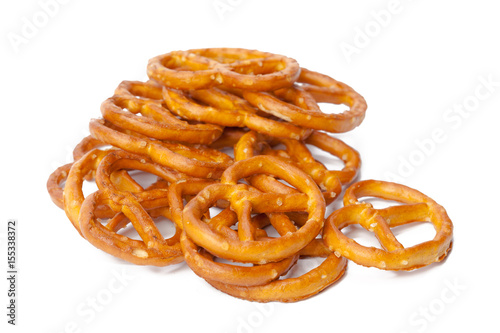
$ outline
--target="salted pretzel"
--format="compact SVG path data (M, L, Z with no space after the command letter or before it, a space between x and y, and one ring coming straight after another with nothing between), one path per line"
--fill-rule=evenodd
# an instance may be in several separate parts
M223 173L220 184L216 184L206 187L193 199L186 206L183 212L184 231L196 244L204 248L211 253L225 259L260 264L277 261L290 257L302 249L317 236L323 225L325 206L325 202L318 188L307 174L283 160L275 157L265 156L256 156L245 160L237 162ZM295 232L291 232L281 237L264 241L255 240L255 229L251 222L250 213L278 213L290 211L308 211L308 220L302 227ZM238 217L238 233L239 239L226 238L201 220L201 216L220 199L230 200L230 206L236 213ZM268 174L279 177L298 189L302 193L286 194L262 193L258 191L252 191L246 184L237 184L238 180L254 174Z
M102 119L92 119L89 126L91 135L83 139L73 150L74 162L59 167L48 177L47 188L53 202L63 209L78 232L94 246L114 256L138 265L164 266L185 261L192 271L218 290L241 299L262 302L295 302L315 295L343 277L349 259L361 265L387 270L412 270L443 260L451 250L453 226L445 210L432 199L414 189L398 184L372 180L357 182L348 187L343 198L344 206L325 218L326 206L338 198L343 188L357 179L361 164L359 153L342 141L323 132L341 133L354 129L364 120L367 105L363 97L349 86L326 75L303 68L293 59L281 55L237 48L212 48L170 52L150 59L147 67L148 81L122 81L111 96L101 104ZM404 247L396 238L390 228L420 222L431 222L436 230L435 238L410 247ZM342 232L346 226L357 224L374 233L381 244L380 248L362 246ZM317 148L343 161L344 167L330 170L313 155ZM321 265L296 278L294 271L308 257L323 258ZM376 210L364 197L397 201L399 205ZM322 111L321 103L341 104L347 107L346 112L330 114ZM165 218L175 226L175 235L165 237L157 226ZM146 187L138 183L143 174L155 175L159 180ZM83 191L84 183L95 181L99 190L87 196ZM138 240L127 237L129 229L137 230Z
M360 167L360 158L358 152L340 140L332 137L324 133L314 131L304 142L287 139L274 139L285 146L286 150L274 150L266 143L266 138L253 132L248 132L240 139L235 147L235 160L242 160L260 154L278 156L286 158L310 175L322 190L327 204L331 203L341 192L341 185L352 181L357 174ZM342 160L346 166L341 170L329 170L321 163L315 160L305 143L313 145L328 152ZM266 192L278 190L283 193L289 193L290 191L287 186L268 176L262 175L256 175L251 178L251 184L256 187Z
M299 77L300 68L297 62L293 59L283 56L265 52L235 48L211 48L207 49L196 49L185 51L176 51L161 55L149 60L147 71L149 77L167 87L185 90L210 88L216 86L220 86L245 89L255 91L268 91L290 86Z
M75 162L72 165L67 175L64 186L63 197L63 207L67 216L79 233L81 234L79 221L79 217L81 206L85 198L82 187L87 175L93 174L104 157L110 153L110 151L96 149L92 149ZM113 183L122 190L127 191L140 191L143 189L124 169L112 174ZM98 207L95 212L99 218L104 217L111 217L115 214L106 207Z
M267 263L262 265L244 266L238 266L221 263L214 261L214 257L199 247L184 234L181 237L181 242L182 248L186 262L193 271L202 278L206 278L210 277L212 280L239 285L258 285L270 282L286 272L297 260L298 256L294 256L275 263ZM185 181L179 181L173 184L169 188L169 200L172 218L177 223L182 223L183 198L187 195L196 195L204 188L215 183L215 181L195 179L190 179ZM237 222L237 215L228 208L222 212L205 222L214 229L228 237L238 238L237 232L229 228Z
M304 139L312 133L310 129L299 127L287 122L271 119L258 114L258 110L243 99L231 93L215 88L204 90L197 90L191 91L189 96L186 92L169 88L164 88L163 95L165 103L173 113L184 118L223 126L238 127L245 127L274 137L278 137L298 139ZM202 102L207 105L200 104L197 100Z
M344 207L334 212L329 216L325 225L323 237L330 250L335 252L337 256L343 256L361 265L380 268L386 270L411 270L441 261L451 249L453 225L444 208L427 196L416 190L399 184L372 180L366 180L351 185L346 191L344 198ZM431 240L406 248L397 240L391 231L393 227L421 221L431 222L436 230L436 236ZM383 249L362 246L342 233L341 229L352 224L359 224L366 229L375 233ZM393 206L383 209L374 209L370 203L358 201L358 198L367 196L397 201L404 204L400 206Z
M111 179L111 175L118 170L130 169L148 172L160 177L169 183L183 179L184 175L180 173L155 163L148 158L123 151L113 151L104 157L98 167L96 175L96 180L99 190L86 198L81 207L79 223L82 233L87 240L98 248L117 257L136 264L163 266L177 263L183 261L182 251L179 242L181 227L176 225L176 234L167 240L163 237L146 209L158 209L168 207L168 191L162 188L146 190L135 193L118 189ZM107 205L117 213L121 212L130 221L142 240L135 240L120 234L101 224L94 213L98 205ZM170 219L170 210L162 215Z
M225 127L223 132L221 136L208 147L215 149L233 148L234 146L243 135L249 131L243 128L233 127Z
M255 286L240 286L222 283L217 281L207 280L207 282L217 289L225 293L235 297L252 301L263 302L277 301L284 302L296 302L310 297L320 292L340 279L345 272L347 264L347 259L330 254L319 266L298 277L278 280L273 281L267 284Z
M163 140L173 140L190 143L206 144L210 144L220 136L223 130L220 126L209 124L190 124L186 121L178 119L167 109L162 106L162 101L154 98L161 97L161 86L151 81L145 82L135 82L123 81L116 90L114 96L104 101L101 106L101 111L104 118L109 121L122 128L146 135L151 138ZM138 113L143 116L137 116Z
M81 193L81 198L83 198L83 193L81 189L84 179L89 181L93 179L95 175L95 171L100 161L109 151L103 151L94 148L105 146L106 144L89 136L87 136L79 142L73 151L74 162L68 163L56 169L49 177L47 184L47 189L52 200L60 209L65 209L63 192L65 188L69 188L73 186L75 182L80 183L73 189L79 189L78 192ZM116 184L121 184L121 189L138 189L141 187L124 171L120 171L113 175L113 179ZM69 177L72 167L77 164L73 169L78 170L78 177ZM74 218L70 218L79 231L77 220L78 213L75 213ZM80 161L89 151L93 152ZM82 199L77 206L81 206ZM65 184L71 184L68 186Z
M155 104L162 105L162 86L153 80L149 80L145 82L139 81L133 81L123 80L114 91L114 95L123 97L128 99L127 107L130 107L134 109L140 109L143 105L152 103Z
M92 119L89 126L92 136L101 141L130 152L143 155L148 156L155 162L183 172L184 173L194 177L218 178L227 167L232 164L232 159L225 154L217 150L201 146L197 148L192 146L187 146L179 143L158 141L134 132L121 129L101 119Z
M253 105L259 108L260 110L290 122L299 126L336 133L346 132L355 128L363 121L367 107L366 102L362 96L345 84L325 75L302 68L300 76L298 80L302 85L295 85L291 87L275 91L273 94L267 92L243 91L243 97ZM317 110L308 109L295 105L293 101L298 93L303 94L307 92L312 95L316 102L321 102L347 105L350 109L340 114L327 114Z

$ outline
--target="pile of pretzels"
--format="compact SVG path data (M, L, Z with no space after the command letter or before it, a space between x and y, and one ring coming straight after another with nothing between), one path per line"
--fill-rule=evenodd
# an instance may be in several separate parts
M90 135L82 140L74 150L74 162L61 166L50 175L47 187L53 202L62 209L79 233L94 246L114 256L138 265L163 266L185 262L194 272L220 291L242 299L261 302L275 301L295 302L317 294L343 276L349 259L360 265L387 270L412 270L442 260L451 249L453 226L444 208L427 196L414 189L394 183L372 180L353 182L358 175L361 163L358 151L328 133L349 132L363 121L367 106L364 98L349 86L326 75L303 68L293 59L285 56L252 50L232 48L210 48L171 52L151 59L147 66L148 82L123 81L101 106L102 118L90 120ZM396 238L390 229L413 222L431 222L437 232L432 240L405 248ZM343 233L341 229L357 223L376 235L381 247L364 247ZM298 277L287 277L288 271L301 260L308 257L325 258L320 265ZM312 156L311 146L344 162L341 170L330 170ZM175 235L165 239L155 222L165 217L175 225ZM344 104L348 109L342 113L323 113L317 103ZM375 209L365 196L400 202L384 209ZM144 188L134 177L140 173L156 175L158 180ZM341 196L344 189L343 206L326 217L326 207ZM85 181L95 181L99 190L85 197L82 188ZM141 239L126 237L122 231L131 224Z

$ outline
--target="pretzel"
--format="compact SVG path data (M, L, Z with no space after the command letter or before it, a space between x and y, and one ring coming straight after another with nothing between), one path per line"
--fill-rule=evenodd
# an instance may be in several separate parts
M80 141L74 149L73 152L74 161L78 161L90 151L95 151L90 155L92 158L81 161L79 166L74 168L79 168L84 164L90 164L86 167L84 172L79 173L79 177L81 197L83 198L83 193L81 190L81 186L83 183L83 179L91 181L94 177L96 168L100 160L108 152L106 151L94 150L94 148L105 146L106 144L89 136L87 136ZM52 200L59 208L64 209L63 196L63 190L66 186L61 185L64 183L71 183L75 181L75 177L71 177L69 181L68 179L70 171L75 162L70 162L56 169L49 177L46 186ZM139 186L125 171L121 171L114 175L114 182L121 182L125 188L136 188ZM77 226L77 213L76 216L73 220Z
M81 208L80 217L80 225L82 233L87 240L98 248L117 257L136 264L162 266L178 263L183 260L181 248L179 242L181 227L176 224L176 234L168 239L164 239L146 209L156 209L168 207L168 193L166 189L151 189L135 193L119 190L113 183L110 176L118 170L129 169L139 170L155 174L170 183L180 180L184 175L155 163L148 158L123 151L113 151L104 157L99 165L96 175L96 180L99 190L86 198ZM102 225L97 219L95 213L97 205L107 205L116 212L120 212L128 218L142 239L142 241L134 240L119 234L115 231ZM168 210L161 214L170 219L171 215Z
M63 189L61 186L62 183L66 181L69 172L73 163L69 163L59 167L51 173L48 179L46 186L51 199L59 208L64 209L63 198Z
M256 156L245 160L237 162L223 173L220 184L209 185L205 188L192 200L187 204L183 212L184 232L197 244L218 257L230 260L262 264L281 260L290 257L302 249L316 237L323 226L325 203L320 191L309 176L299 169L279 158L267 156ZM308 220L297 232L291 232L279 238L263 241L255 240L255 234L251 224L250 213L277 213L289 211L308 211ZM200 219L202 214L208 210L216 201L221 199L230 200L231 208L237 213L239 222L238 233L239 239L226 238ZM237 184L237 180L259 173L269 174L279 177L299 189L303 193L289 194L271 194L253 190L244 184Z
M256 109L243 99L228 92L215 88L207 90L196 90L190 92L191 97L182 91L168 88L164 88L163 95L165 103L172 112L184 118L223 126L240 127L245 127L271 136L298 139L303 139L310 135L311 130L295 126L291 123L270 119L257 114L258 110ZM195 99L199 100L207 105L200 105Z
M243 135L249 131L242 128L232 127L225 127L221 136L208 147L215 149L233 148L234 146Z
M290 86L299 76L300 68L296 60L283 56L259 51L234 48L212 48L210 49L196 49L185 51L175 51L150 59L148 64L147 71L150 78L159 82L166 87L185 90L210 88L216 86L232 87L257 91L268 91Z
M118 128L101 119L95 119L91 121L89 126L91 134L98 140L130 152L147 156L157 163L178 170L182 170L183 173L196 177L218 178L227 167L232 164L232 159L225 154L216 150L205 147L191 147L178 143L158 141L136 133Z
M347 190L344 197L344 207L334 212L328 217L324 230L324 240L330 249L335 252L337 256L343 256L361 265L387 270L412 270L443 260L451 248L453 225L444 208L430 198L416 190L399 184L372 180L366 180L351 185ZM427 221L432 223L436 230L436 236L431 240L406 248L399 243L391 231L392 227L420 221ZM366 229L375 233L383 249L364 247L340 232L343 228L352 224L359 224ZM404 205L389 207L385 209L374 209L371 204L357 201L359 197L370 196L400 202Z
M240 139L235 147L235 159L238 161L254 156L260 153L286 158L310 175L322 190L327 204L331 203L341 193L341 185L350 182L356 176L360 166L360 158L358 152L340 140L334 138L324 133L314 131L305 141L305 143L295 140L285 139L276 139L274 140L285 145L286 150L282 151L276 151L270 148L263 136L260 136L253 132L248 132ZM329 170L322 164L316 161L304 143L312 144L317 147L324 150L341 159L345 165L342 170ZM288 190L287 186L275 180L271 177L262 175L256 175L251 178L250 183L254 186L266 192L279 190L282 193L294 193Z
M209 276L212 279L217 281L240 285L255 285L267 283L275 279L286 272L296 261L298 257L288 258L276 263L269 263L261 265L256 265L248 267L244 266L238 266L215 262L213 256L204 251L194 243L184 233L181 237L181 244L186 263L199 276L205 278ZM172 217L177 223L182 223L183 197L186 195L195 195L207 186L216 183L212 181L206 180L189 179L172 184L169 188L169 200ZM237 233L229 227L237 222L236 214L227 208L223 212L211 219L206 221L212 227L220 232L237 239Z
M367 106L364 98L347 85L325 75L302 68L298 82L304 83L300 86L296 84L292 87L275 91L274 95L267 92L243 91L243 97L249 102L261 110L299 126L336 133L340 133L349 131L355 128L363 121ZM316 110L312 110L301 107L289 102L293 100L298 93L304 94L305 92L310 93L314 98L316 102L323 102L337 104L345 104L351 108L341 114L326 114Z
M340 279L345 272L347 264L347 259L339 257L331 253L319 266L296 278L290 278L273 281L267 284L256 286L238 286L211 280L206 281L217 289L235 297L252 301L263 302L277 301L284 302L294 302L308 298L320 292Z
M452 224L443 207L422 193L402 185L372 180L355 183L345 190L344 207L335 211L325 220L326 205L338 198L343 187L357 178L361 163L359 153L343 142L323 132L341 133L354 129L364 120L367 106L364 98L349 86L326 75L301 68L294 59L266 52L233 48L212 48L170 52L151 59L147 66L148 81L122 81L111 96L101 104L102 119L92 119L89 125L91 136L85 137L73 150L74 162L59 167L48 177L47 188L53 202L62 208L79 233L96 247L114 256L135 264L164 266L185 261L194 273L222 292L246 300L262 302L295 302L319 293L343 276L349 259L361 265L388 270L413 270L444 259L452 247ZM431 222L436 230L435 238L406 249L396 238L390 228L422 221ZM342 233L343 228L356 223L376 234L382 248L365 248ZM344 163L343 168L330 170L313 156L311 146L333 155ZM289 277L291 269L308 257L325 259L319 266L298 277ZM378 209L359 199L366 196L398 201L401 205ZM164 238L156 224L159 218L166 218L175 225L175 235ZM321 111L320 103L344 104L349 108L341 114L328 114ZM148 186L142 186L133 178L138 172L156 175L159 180ZM82 188L84 181L94 181L99 189L85 198ZM140 239L130 239L121 230L129 226L137 231ZM216 206L221 212L210 215Z
M66 175L64 190L62 194L62 203L67 216L79 233L81 234L79 221L79 217L81 206L85 198L82 187L84 180L87 175L94 173L102 159L111 152L97 149L92 149L71 165L70 171L60 176ZM123 170L113 173L113 181L121 190L138 191L142 190L141 186L134 181L126 171ZM99 218L110 217L115 214L106 207L101 207L100 211L96 209L96 213ZM63 179L61 176L58 180L61 182ZM63 189L59 187L61 191Z
M115 90L114 95L126 98L128 101L127 107L130 107L136 110L139 109L146 104L153 104L162 105L162 86L153 80L149 80L145 82L139 81L128 81L126 80L121 82Z
M115 91L115 95L102 103L101 110L103 117L107 120L122 128L146 135L152 138L163 140L174 140L189 143L210 144L220 136L223 130L220 126L209 124L191 124L177 118L168 110L162 107L161 94L161 87L157 84L150 81L146 82L135 82L123 81ZM140 113L142 117L137 116L136 113ZM151 98L159 98L160 100Z
M107 146L107 144L103 142L96 139L89 135L89 136L84 137L75 147L73 151L73 157L74 161L76 161L83 157L86 154L93 149Z

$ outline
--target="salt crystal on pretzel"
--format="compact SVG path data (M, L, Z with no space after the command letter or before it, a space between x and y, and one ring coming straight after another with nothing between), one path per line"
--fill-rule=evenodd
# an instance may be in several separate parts
M324 239L330 250L340 252L345 257L361 265L388 270L411 270L422 267L443 259L451 249L453 225L444 208L427 196L418 191L400 184L371 180L367 180L353 184L348 188L344 197L344 207L334 212L328 217L324 230ZM436 236L431 240L406 248L396 239L390 229L396 226L423 221L430 221L436 229ZM383 249L363 246L345 236L341 231L346 226L358 223L366 229L375 233ZM385 209L375 209L368 203L359 202L358 198L365 196L375 197L400 202L404 205L389 207Z
M147 69L149 77L167 87L184 90L209 88L216 86L224 86L232 88L247 89L254 91L268 91L290 86L296 81L300 73L300 68L297 62L293 59L283 56L265 52L235 48L212 48L208 49L196 49L185 51L176 51L155 57L149 61Z

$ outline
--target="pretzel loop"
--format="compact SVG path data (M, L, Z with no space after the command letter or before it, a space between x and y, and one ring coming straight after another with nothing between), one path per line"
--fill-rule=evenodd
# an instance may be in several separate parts
M324 239L330 250L351 260L361 265L370 266L388 270L411 270L441 261L451 249L453 225L442 206L420 192L405 186L388 182L368 180L356 183L347 189L344 198L344 207L334 212L328 217L324 230ZM433 239L407 248L399 243L391 231L392 227L420 221L426 221L431 222L436 230L436 234ZM358 223L366 229L375 233L383 249L365 247L344 235L341 231L345 226ZM388 200L394 200L404 204L400 206L394 206L379 210L375 209L369 204L357 201L359 197L371 196Z
M260 51L231 48L214 48L210 49L197 49L171 52L151 59L148 64L148 74L150 78L159 82L164 86L182 90L197 89L203 89L218 86L259 91L268 91L290 86L300 76L300 68L297 62L290 58Z

